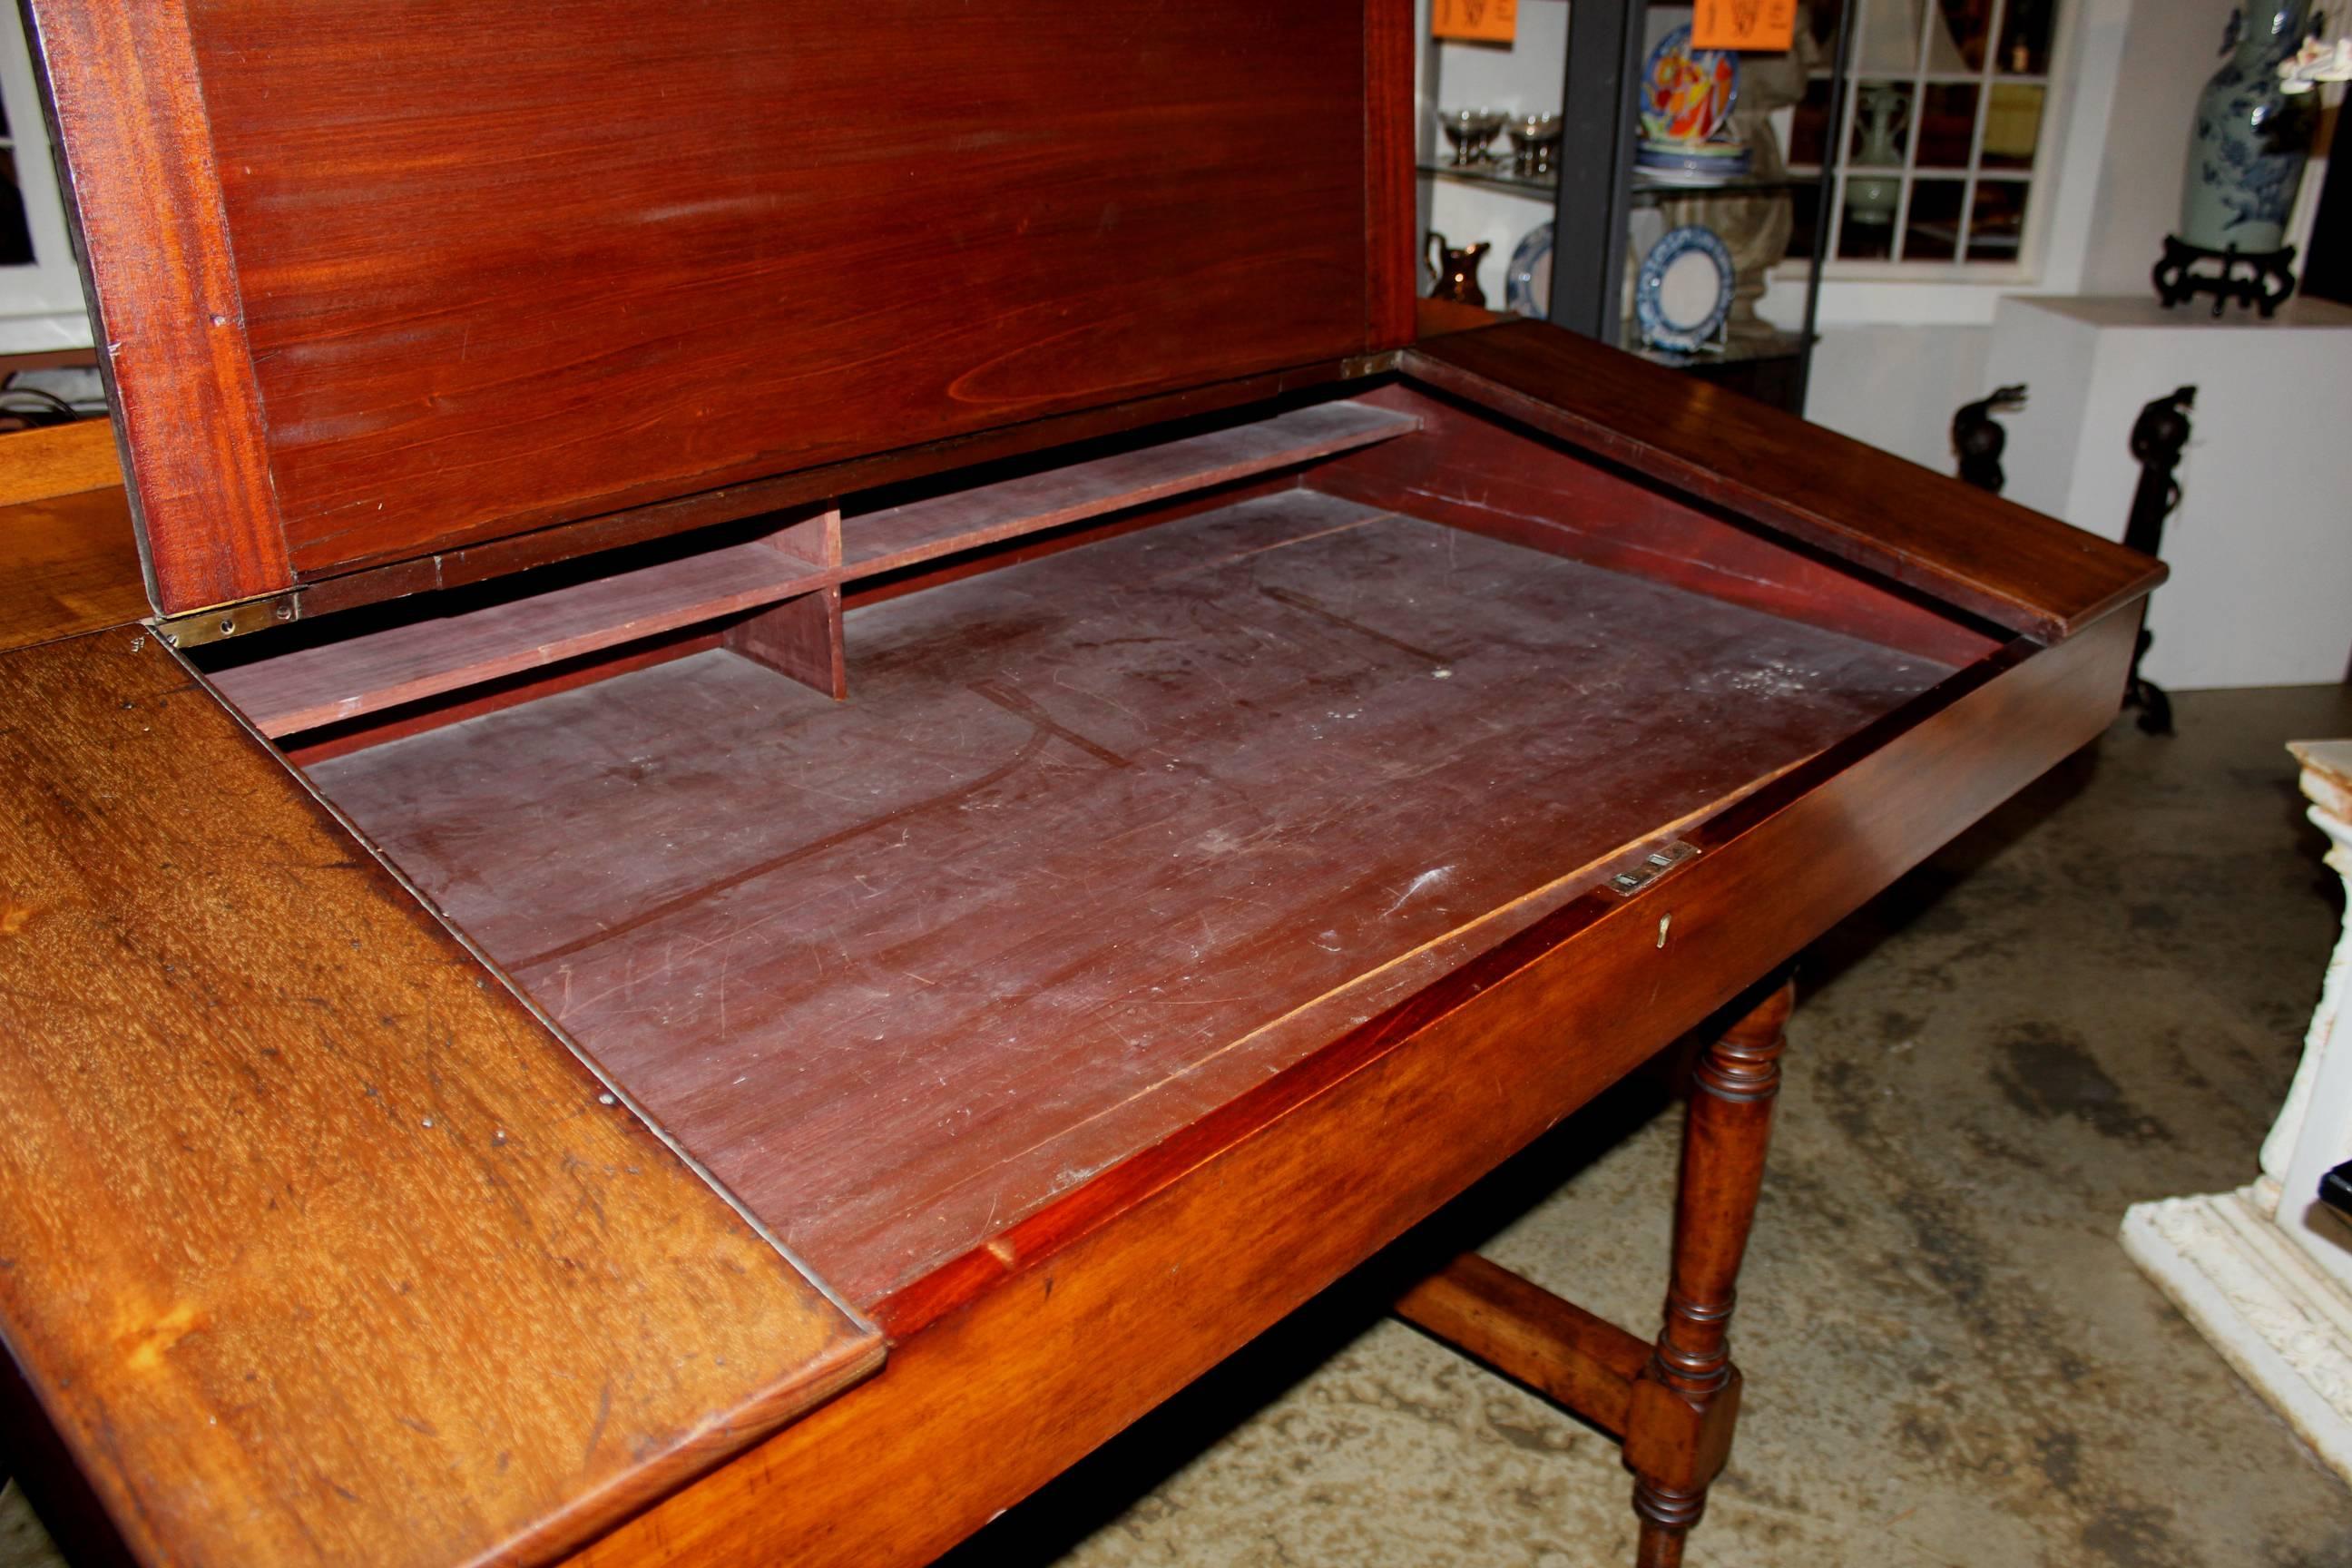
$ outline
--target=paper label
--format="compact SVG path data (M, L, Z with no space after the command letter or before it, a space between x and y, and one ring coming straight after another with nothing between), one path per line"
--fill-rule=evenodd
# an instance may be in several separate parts
M1793 46L1796 0L1696 0L1691 38L1693 48L1785 53Z
M1433 37L1509 44L1516 37L1517 0L1432 0L1432 31ZM1794 0L1786 0L1792 13Z

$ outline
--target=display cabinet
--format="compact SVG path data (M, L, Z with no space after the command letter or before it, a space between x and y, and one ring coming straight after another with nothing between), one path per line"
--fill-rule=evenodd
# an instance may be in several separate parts
M1827 127L1843 123L1853 19L1839 0L1800 8L1796 45L1786 53L1738 56L1712 148L1729 153L1714 171L1643 156L1644 105L1693 17L1692 6L1620 0L1578 6L1533 0L1519 8L1517 37L1507 46L1429 39L1421 57L1424 119L1418 167L1426 229L1491 246L1489 300L1801 413L1817 312L1822 258L1829 254L1835 205L1820 195L1838 172ZM1562 132L1549 167L1524 168L1500 135L1489 158L1465 162L1440 128L1444 112L1475 105L1559 116ZM1662 321L1643 307L1644 286L1666 286L1691 301Z

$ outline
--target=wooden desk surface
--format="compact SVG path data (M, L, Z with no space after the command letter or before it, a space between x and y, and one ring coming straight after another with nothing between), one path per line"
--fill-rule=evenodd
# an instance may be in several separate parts
M67 426L0 436L0 649L22 647L134 621L150 614L128 502L121 485L111 426L98 418Z
M1732 799L1948 675L1943 664L1625 575L1308 491L1290 490L869 607L850 616L851 700L842 706L730 655L712 652L315 765L320 787L823 1276L861 1306L907 1284L1111 1164L1173 1132L1590 886L1605 857Z
M143 627L97 633L0 655L0 1339L129 1547L147 1563L442 1565L556 1552L774 1427L874 1365L881 1347L734 1213L408 894Z

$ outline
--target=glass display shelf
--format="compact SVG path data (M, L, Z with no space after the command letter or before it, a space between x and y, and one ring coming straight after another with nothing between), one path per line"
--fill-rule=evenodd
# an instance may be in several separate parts
M1635 174L1629 187L1632 199L1642 204L1688 197L1779 193L1812 187L1821 183L1820 171L1811 169L1768 176L1746 175L1704 184ZM1557 195L1557 174L1520 174L1506 161L1478 164L1457 165L1448 163L1422 163L1418 171L1423 175L1514 192L1548 200Z

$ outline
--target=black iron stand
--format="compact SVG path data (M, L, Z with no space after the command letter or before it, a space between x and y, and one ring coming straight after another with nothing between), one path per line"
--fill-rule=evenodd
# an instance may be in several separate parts
M2200 292L2214 296L2212 317L2221 318L2231 301L2253 306L2265 320L2294 291L2296 281L2291 268L2297 251L2292 246L2272 252L2241 253L2233 247L2216 252L2168 236L2164 239L2164 255L2152 270L2152 280L2162 303L2168 308L2186 302Z
M2028 390L2024 383L1997 388L1989 397L1962 406L1956 413L1950 426L1950 440L1961 480L1995 494L2000 493L2006 479L2000 459L2006 444L2006 430L1991 416L2020 411L2027 405Z
M2188 414L2195 400L2195 386L2183 386L2144 405L2130 434L2130 451L2143 467L2122 542L2152 557L2160 553L2165 519L2178 507L2182 492L2173 475L2191 430ZM2138 637L2123 705L2139 710L2138 727L2148 734L2174 733L2170 704L2166 693L2140 675L2141 661L2154 638L2144 627Z

